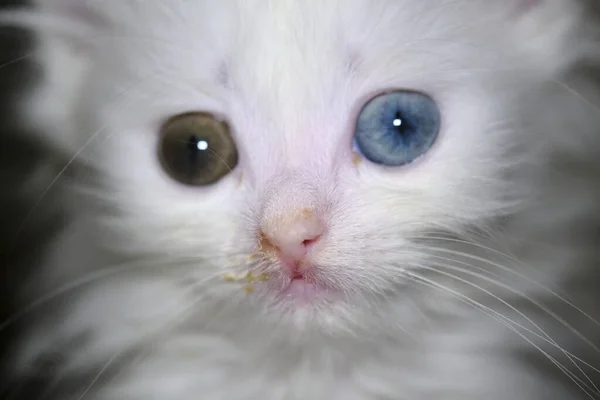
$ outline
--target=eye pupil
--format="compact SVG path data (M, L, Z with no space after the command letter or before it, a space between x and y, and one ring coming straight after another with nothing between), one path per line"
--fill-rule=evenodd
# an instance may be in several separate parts
M370 100L362 109L357 120L354 140L356 148L366 158L374 163L389 166L400 166L410 163L422 155L431 147L437 136L440 124L440 117L439 110L431 98L421 93L408 91L396 91L382 94Z
M188 113L173 118L164 125L162 131L162 139L159 150L162 163L167 173L176 180L184 184L199 186L212 184L221 179L235 168L238 158L236 148L226 123L206 113Z
M187 142L187 160L188 170L187 174L190 178L187 179L193 179L193 176L198 173L201 169L206 168L210 160L207 160L207 154L203 154L202 151L207 149L208 145L206 141L198 139L196 135L191 135Z
M198 148L199 150L198 144L199 142L196 136L191 136L187 144L190 161L195 161L197 158L198 154L197 153Z

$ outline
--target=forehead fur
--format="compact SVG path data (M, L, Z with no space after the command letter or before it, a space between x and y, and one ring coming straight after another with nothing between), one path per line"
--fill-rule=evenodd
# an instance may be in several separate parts
M115 86L124 85L142 77L165 83L163 88L155 84L151 94L158 102L165 92L172 92L175 84L181 92L200 91L212 102L228 101L232 92L249 106L261 103L263 109L277 109L278 120L269 115L267 119L281 128L297 121L299 108L316 112L347 97L339 88L360 95L392 86L408 86L425 91L435 90L466 75L491 70L535 69L543 74L529 49L521 48L522 38L513 36L519 25L508 1L504 6L492 5L485 1L389 0L340 2L246 1L229 1L219 3L175 1L166 6L160 2L145 2L143 8L137 1L128 1L106 7L102 1L89 2L96 19L104 20L104 30L92 39L99 68L110 71Z
M142 8L134 0L105 7L103 2L89 3L111 29L93 37L94 81L99 85L88 92L105 97L127 88L128 98L139 96L143 115L163 115L170 112L180 112L181 108L201 106L215 112L250 114L263 131L285 131L293 128L302 132L313 131L325 121L337 124L348 118L348 111L374 92L392 88L406 88L429 92L442 90L449 85L458 85L465 76L473 76L491 71L500 72L502 66L528 68L508 35L505 14L481 12L486 2L454 1L357 0L352 2L276 1L170 2L168 8L160 2L146 2ZM135 108L128 107L127 117L139 122Z
M133 133L143 131L150 137L165 118L189 110L204 110L224 115L233 124L242 162L246 162L246 175L268 176L267 172L289 168L318 166L323 173L331 171L337 155L347 156L352 138L352 121L366 99L379 91L397 88L423 91L432 94L442 108L444 142L428 166L434 172L441 162L449 170L468 172L457 157L458 151L475 155L486 163L502 154L501 146L507 142L497 126L490 134L490 125L502 122L512 111L506 105L522 91L536 83L552 78L553 64L547 61L547 69L540 69L540 59L514 33L537 32L522 15L515 14L517 0L491 4L487 1L391 0L315 1L203 1L143 2L130 0L107 6L105 1L85 2L99 33L92 38L89 54L93 62L79 106L108 131L126 132L132 142L139 143L141 138ZM564 10L563 32L578 13L566 13L576 1L548 0L528 5L527 12L542 11L556 19L551 11ZM537 51L551 46L554 30L547 27L548 37L539 34ZM49 4L68 0L45 0ZM486 141L477 140L486 131ZM77 15L86 15L79 6Z

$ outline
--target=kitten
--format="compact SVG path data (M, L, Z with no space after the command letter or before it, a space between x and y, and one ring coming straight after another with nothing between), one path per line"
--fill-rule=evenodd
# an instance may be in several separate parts
M22 289L24 331L7 368L16 392L25 387L37 393L26 398L103 400L278 399L396 400L553 399L599 398L598 296L594 279L599 277L596 243L599 221L600 92L588 69L594 69L600 53L592 3L574 0L359 0L329 1L40 0L32 21L39 21L38 57L45 72L44 84L30 96L25 114L48 134L44 140L68 154L71 168L86 168L67 184L72 220L47 253L37 275Z

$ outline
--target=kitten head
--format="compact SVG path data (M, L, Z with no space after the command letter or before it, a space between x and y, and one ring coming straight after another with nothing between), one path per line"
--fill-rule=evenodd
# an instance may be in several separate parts
M384 315L373 315L369 304L397 304L416 273L436 263L428 239L437 232L460 234L516 211L536 188L529 166L542 163L549 150L556 150L567 123L559 108L540 119L546 101L557 101L546 92L551 83L576 62L590 56L584 3L570 0L508 1L369 0L335 1L170 1L100 1L40 0L43 11L88 25L68 59L46 50L50 84L37 99L37 109L44 109L61 94L75 125L61 133L73 153L98 171L99 180L79 179L75 184L93 194L94 209L86 215L95 221L99 245L125 259L144 260L137 274L172 280L179 289L191 282L193 305L199 314L219 305L247 319L286 323L303 321L303 326L353 326L370 319L385 320ZM154 294L167 299L176 289Z

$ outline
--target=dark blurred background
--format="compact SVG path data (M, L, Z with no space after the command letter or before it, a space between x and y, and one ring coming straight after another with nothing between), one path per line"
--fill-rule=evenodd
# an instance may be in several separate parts
M34 37L24 29L5 26L0 28L0 365L12 337L17 332L18 324L11 324L5 327L3 323L18 310L13 309L14 290L36 262L48 240L60 225L63 220L61 207L51 189L37 207L36 204L52 180L51 172L57 167L48 152L35 141L26 121L18 115L17 103L22 96L35 87L36 82L41 76L31 54L35 44ZM8 7L27 6L25 0L0 0L0 12ZM0 375L0 398L3 398L2 378Z

